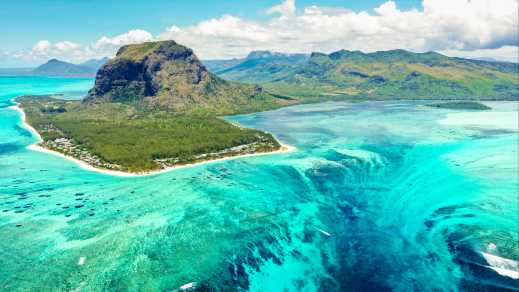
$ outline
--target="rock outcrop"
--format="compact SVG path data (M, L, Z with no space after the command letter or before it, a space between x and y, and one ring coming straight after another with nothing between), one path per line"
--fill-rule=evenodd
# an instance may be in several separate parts
M156 107L176 112L196 111L200 110L222 113L231 113L257 110L258 106L275 103L275 98L266 93L258 86L241 84L224 80L209 72L199 60L192 50L173 41L163 41L124 46L118 51L117 56L102 67L97 73L95 85L84 100L84 104L104 102L113 102L130 103L150 107Z

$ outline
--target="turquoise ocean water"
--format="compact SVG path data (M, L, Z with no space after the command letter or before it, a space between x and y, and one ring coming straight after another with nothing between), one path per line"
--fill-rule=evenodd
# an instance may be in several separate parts
M183 286L212 291L517 291L519 208L517 102L491 102L492 112L461 112L423 107L421 102L330 103L296 106L274 111L227 118L243 125L273 132L281 141L299 148L292 153L244 158L202 165L148 177L120 178L87 171L62 158L25 149L36 139L22 126L19 113L9 108L11 99L22 94L63 93L66 98L80 98L93 84L93 80L22 77L0 77L0 291L172 291Z

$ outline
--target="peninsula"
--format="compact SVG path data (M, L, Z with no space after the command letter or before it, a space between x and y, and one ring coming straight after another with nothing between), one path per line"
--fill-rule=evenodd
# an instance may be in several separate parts
M26 115L26 122L41 135L39 146L79 160L95 168L137 174L142 174L183 165L235 156L274 152L286 149L271 134L256 130L242 128L223 120L219 116L266 110L289 104L290 100L271 95L258 86L226 81L209 72L190 49L171 41L162 41L122 47L115 58L111 60L98 71L95 84L86 98L80 101L57 99L50 96L25 96L15 99Z
M26 114L28 122L41 136L40 146L77 159L97 168L130 173L144 173L183 165L235 156L280 151L284 147L269 133L239 127L220 118L221 116L262 111L300 103L320 102L330 100L356 100L420 99L449 101L431 107L486 110L484 105L476 104L477 100L516 100L518 65L509 63L500 63L450 58L433 52L420 54L399 50L366 54L361 52L339 51L328 55L319 53L293 55L265 52L254 52L245 59L217 60L205 62L220 75L210 72L190 49L173 41L162 41L123 46L116 55L97 71L95 85L81 102L53 98L49 96L21 96L17 101Z

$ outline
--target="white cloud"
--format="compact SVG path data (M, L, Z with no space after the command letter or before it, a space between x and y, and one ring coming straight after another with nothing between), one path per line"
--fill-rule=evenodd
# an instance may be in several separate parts
M202 22L195 25L181 28L176 26L161 35L161 39L174 39L191 47L203 58L216 58L241 56L252 49L267 49L290 52L332 51L342 49L370 51L394 49L400 48L415 51L442 50L457 51L470 51L488 49L495 49L505 46L518 46L519 23L517 14L518 0L502 0L498 1L488 0L423 0L423 9L400 10L394 1L389 1L375 8L373 12L353 12L346 7L334 8L314 6L307 7L300 11L295 10L295 1L284 1L279 5L270 8L267 12L282 14L265 22L256 22L232 16L226 16Z
M279 4L268 9L267 13L273 15L267 21L254 21L231 15L227 15L202 21L192 25L183 27L172 25L163 32L154 37L147 31L135 29L120 35L110 37L104 36L90 44L83 46L69 42L51 43L47 41L39 41L30 52L33 56L46 56L65 57L77 60L92 57L112 56L120 45L136 43L158 39L172 39L180 43L193 48L201 58L226 58L243 56L252 50L271 50L287 52L310 52L314 51L329 52L341 49L369 51L396 49L405 49L415 51L424 51L435 50L459 56L475 57L479 53L499 59L513 60L508 49L501 48L517 48L519 31L518 0L423 0L421 9L401 10L394 1L388 1L370 11L355 12L345 7L323 7L314 5L297 10L295 0L284 0Z
M31 62L45 60L45 61L50 58L58 57L75 58L83 56L86 53L82 50L82 46L80 44L68 41L64 41L53 43L47 40L40 40L33 46L31 50L25 51L20 51L12 53L4 53L3 59L9 59L4 55L8 55L13 58L21 60L27 62Z
M98 40L86 46L70 41L63 41L52 43L46 40L38 41L30 51L21 51L9 54L14 58L22 60L29 63L42 63L52 58L56 58L67 61L74 62L81 62L93 58L112 57L120 46L129 44L140 43L153 40L153 35L146 31L145 30L131 30L125 33L111 37L103 36Z
M296 10L296 0L285 0L279 5L277 5L270 8L267 11L268 14L273 14L278 13L285 17L291 16L295 14Z
M515 46L504 46L497 49L481 49L469 51L450 50L440 51L440 53L453 57L472 58L486 60L498 60L512 62L519 62L519 47Z
M64 52L68 52L76 50L80 48L81 46L82 45L73 42L67 41L64 41L54 44L54 48L59 51Z
M111 37L104 36L102 37L92 45L92 48L96 50L108 50L119 47L125 45L131 44L140 43L153 40L152 34L144 30L138 29L134 29L136 30L131 30L126 33L115 36L110 38Z
M276 40L276 36L272 34L271 30L260 23L251 22L237 17L227 15L220 18L207 20L186 28L181 28L174 26L168 28L165 32L158 36L159 39L172 39L180 43L188 46L194 48L197 55L208 58L213 58L227 56L240 56L247 53L248 51L267 46Z
M389 1L384 3L378 7L374 9L379 15L387 15L389 16L394 15L401 12L397 9L396 3L393 1Z
M51 46L52 46L50 42L46 40L42 40L38 42L33 46L32 52L39 55L41 54L45 54L50 50Z

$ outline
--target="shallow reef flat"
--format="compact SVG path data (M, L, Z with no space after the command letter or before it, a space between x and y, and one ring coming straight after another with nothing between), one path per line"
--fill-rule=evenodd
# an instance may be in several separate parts
M516 265L519 258L517 231L519 219L518 198L517 128L503 127L505 121L490 125L465 123L448 124L441 122L452 114L478 115L483 113L428 108L421 102L367 102L304 105L255 114L227 117L230 122L272 133L283 142L297 147L297 151L277 155L257 156L202 165L148 177L115 177L87 171L61 158L27 150L26 146L34 143L34 137L20 134L20 114L6 108L0 108L0 135L8 145L0 149L0 257L0 290L174 290L183 287L197 290L304 291L486 291L519 290ZM498 102L489 105L500 120L517 115L516 103ZM4 94L1 98L9 99L15 96Z

